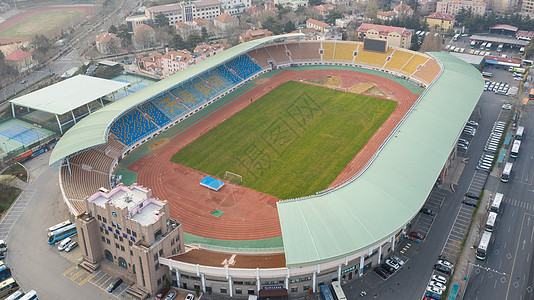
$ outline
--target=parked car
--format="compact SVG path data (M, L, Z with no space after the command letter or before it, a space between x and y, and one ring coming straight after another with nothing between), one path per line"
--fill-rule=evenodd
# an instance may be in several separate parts
M400 265L401 267L404 263L404 261L397 256L393 256L389 258L394 261Z
M462 203L469 206L476 207L477 205L477 200L471 199L466 198L466 199L463 200Z
M451 274L451 268L449 268L443 265L439 264L435 264L434 267L435 270L443 273L449 275Z
M439 295L440 295L444 292L442 290L436 287L432 286L427 286L426 291L438 294Z
M78 245L76 241L72 241L64 248L65 252L69 252L73 249L77 247Z
M458 139L458 143L468 146L469 144L469 142L467 140L463 139Z
M57 249L58 247L58 251L62 251L66 249L65 248L72 242L72 239L69 237L66 238L59 243Z
M469 120L467 123L467 125L477 127L479 124L476 122L472 120Z
M409 235L415 238L422 239L425 237L421 234L417 232L416 232L413 231L409 233Z
M168 293L168 289L167 288L163 288L163 289L159 291L159 293L155 296L155 300L163 300L167 293Z
M438 263L448 267L452 269L454 265L449 261L445 259L438 259Z
M387 259L385 262L385 264L394 268L395 268L395 270L399 269L400 267L400 265L390 259Z
M111 283L109 285L107 289L108 292L111 293L121 285L123 281L121 277L117 278Z
M442 284L446 284L447 283L447 279L445 277L438 275L432 275L431 280L442 283Z
M172 299L176 298L177 294L176 291L172 291L166 296L165 300L174 300Z
M427 208L421 208L420 212L427 215L433 216L436 214L433 211Z
M382 278L385 279L387 279L390 275L386 270L381 267L378 267L374 269L374 272Z
M440 300L441 296L435 293L429 292L427 291L425 294L425 296L431 298L431 299Z
M479 195L476 194L471 192L467 192L465 195L466 197L478 200L479 199Z
M194 295L190 293L185 297L185 300L194 300Z
M430 281L429 286L432 286L437 288L443 291L446 289L446 286L443 284L436 281Z
M468 147L467 146L462 144L458 144L457 146L458 150L462 150L467 151L468 149Z
M390 275L394 274L396 270L395 268L384 263L383 263L379 266L383 269Z

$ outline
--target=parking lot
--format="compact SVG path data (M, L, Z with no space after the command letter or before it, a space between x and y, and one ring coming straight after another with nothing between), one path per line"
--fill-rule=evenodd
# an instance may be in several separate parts
M94 285L107 292L108 285L113 282L115 278L104 272L100 270L98 270L93 273L91 273L84 269L79 267L75 264L73 265L62 274L80 286L85 284L89 282ZM117 297L128 295L125 292L128 287L127 283L123 283L110 294Z
M15 202L14 202L0 222L0 239L5 240L7 239L8 234L17 220L20 216L26 207L37 191L34 189L25 189Z
M431 210L435 214L439 213L439 211L447 195L447 191L439 188L434 188L431 192L426 201L423 207ZM420 212L415 219L414 223L412 226L411 230L422 234L425 238L430 230L435 219L436 215L431 215Z

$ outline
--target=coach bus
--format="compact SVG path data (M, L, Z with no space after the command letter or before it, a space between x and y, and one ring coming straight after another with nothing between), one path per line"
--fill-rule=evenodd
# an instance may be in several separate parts
M476 251L476 258L480 260L485 260L486 258L487 253L492 233L490 232L485 231L482 236L479 244Z
M48 234L59 229L67 226L72 224L73 223L69 220L67 220L65 221L50 227L47 230L47 234Z
M35 290L30 290L19 300L38 300L38 298L37 294Z
M455 34L453 37L453 41L457 41L460 36L460 34Z
M10 277L0 282L0 297L3 297L19 289L19 285L16 282L12 277Z
M17 300L22 299L20 298L24 296L24 294L21 290L17 291L13 293L8 297L4 300Z
M75 224L72 224L65 227L59 229L48 234L48 242L49 244L53 244L65 238L73 235L77 233Z
M530 90L529 95L529 100L530 100L534 99L534 88Z
M0 280L3 280L7 278L11 277L11 272L10 268L6 266L3 262L0 262Z
M324 300L335 300L330 289L328 285L324 285L324 284L319 286L321 299Z
M489 232L493 232L495 225L495 224L497 217L497 213L493 212L490 212L488 215L487 221L485 225L485 230Z
M521 47L519 51L519 54L522 55L524 54L525 48L526 47Z
M524 127L522 126L518 126L518 127L516 131L515 139L517 140L521 140L523 136L524 132Z
M515 158L517 158L519 151L521 143L521 141L519 140L515 140L512 147L510 154L510 157Z
M333 281L332 284L332 289L334 296L336 299L337 300L347 300L339 281Z
M501 211L501 206L503 198L503 194L501 193L496 193L494 197L493 201L490 208L490 211L497 213L500 213Z
M505 183L509 181L513 165L511 162L507 162L505 165L504 169L502 173L500 181L505 182Z

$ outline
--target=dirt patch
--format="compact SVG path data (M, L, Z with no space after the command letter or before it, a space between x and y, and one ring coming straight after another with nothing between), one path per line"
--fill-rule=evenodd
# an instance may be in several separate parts
M256 85L257 84L261 84L265 83L269 81L269 78L261 78L263 79L259 79L255 80Z
M370 95L383 97L387 97L387 95L378 88L375 84L371 83L361 83L351 88L351 91L357 93Z
M169 140L167 139L163 139L156 141L149 146L150 149L155 149L166 143Z
M328 77L312 79L305 80L305 81L321 85L338 87L339 86L341 81L339 77L337 76L326 76Z

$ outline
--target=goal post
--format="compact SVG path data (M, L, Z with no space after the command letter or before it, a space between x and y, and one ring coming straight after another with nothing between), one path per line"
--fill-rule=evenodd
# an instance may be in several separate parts
M226 171L223 179L230 182L241 185L242 183L242 176L238 174L228 171Z

